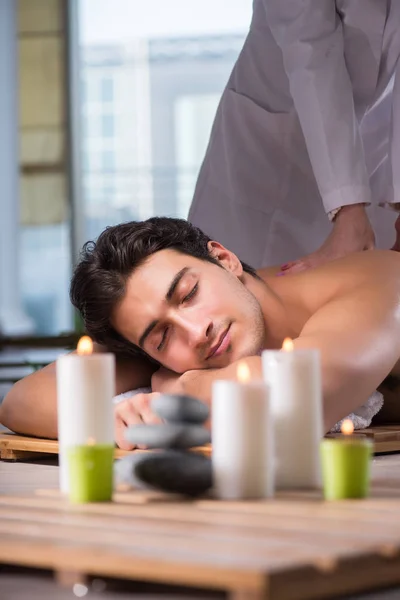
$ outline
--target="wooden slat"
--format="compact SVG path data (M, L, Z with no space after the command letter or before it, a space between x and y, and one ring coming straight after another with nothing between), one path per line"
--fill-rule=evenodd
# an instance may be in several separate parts
M130 518L103 518L106 513L120 505L101 505L104 514L100 518L92 514L93 505L71 508L61 499L52 498L51 502L56 511L50 514L47 498L14 498L1 498L9 505L6 512L4 504L0 509L0 562L74 571L113 576L214 587L224 589L253 590L257 595L269 580L268 598L290 599L323 597L337 588L338 593L353 587L355 591L365 589L364 564L370 564L367 580L370 587L378 583L395 583L399 580L400 525L393 533L394 543L390 552L385 551L385 546L374 547L369 539L364 540L361 527L357 541L352 534L340 542L340 523L336 528L336 536L332 539L332 532L313 531L308 524L308 538L280 529L285 519L278 521L273 532L264 527L259 515L248 514L252 529L248 530L248 523L234 530L218 523L200 503L159 503L158 507L132 504L121 507L130 512ZM190 513L194 516L204 514L210 523L206 531L195 527L184 521ZM215 512L214 517L226 514L223 506ZM231 520L237 515L233 510L227 513ZM19 516L17 504L25 506ZM393 517L399 516L400 510L397 506ZM182 516L182 523L177 522L179 510ZM148 508L152 509L150 521L148 514ZM36 504L37 499L41 504L41 510ZM248 503L250 507L260 503ZM176 519L171 525L171 516Z
M58 453L58 441L17 435L10 433L0 433L0 459L10 460L22 460L28 458L32 458L32 454L24 454L24 452L31 453L37 452L41 455ZM374 450L376 454L390 452L400 452L400 425L389 425L365 429L354 435L364 435L374 440ZM209 456L211 455L211 446L208 445L194 450ZM117 459L131 452L116 449L115 456Z
M79 566L79 572L84 571L93 575L139 579L147 581L226 589L234 589L238 587L257 590L264 587L264 576L258 572L244 569L220 566L213 563L207 564L197 564L195 569L192 560L174 562L168 552L158 557L147 557L144 551L142 556L127 552L116 553L112 546L99 547L89 544L80 546L76 544L63 545L56 541L53 546L46 541L15 539L15 536L2 535L0 542L0 563L49 568L57 571L64 570L75 571Z
M275 510L260 512L251 509L256 508L251 502L247 512L235 511L234 505L228 512L225 507L205 510L202 504L173 503L140 501L125 505L121 493L112 508L107 505L91 505L87 507L72 507L57 500L14 498L0 498L1 516L15 522L28 519L30 510L36 508L35 521L54 524L67 522L72 526L83 526L99 528L123 529L125 533L132 528L141 535L155 527L161 533L165 532L169 534L182 528L191 530L192 534L203 536L210 535L214 537L218 527L218 535L225 539L237 534L241 536L242 542L249 537L256 543L259 538L269 544L281 545L289 539L292 546L311 547L315 551L326 548L326 537L330 535L331 541L330 549L335 545L341 548L344 542L350 549L353 543L364 545L369 544L377 548L384 547L385 555L389 545L395 544L400 534L400 525L392 524L384 512L372 511L371 517L362 514L358 520L356 507L352 512L346 510L333 512L322 513L313 517L306 508L292 515L288 509L280 514Z
M311 568L294 570L289 573L283 572L272 577L270 583L269 600L318 600L324 598L330 598L339 596L347 598L349 594L367 592L397 584L400 582L400 558L389 560L374 556L364 556L341 562L332 573L318 572Z
M146 539L146 545L163 543L169 554L174 550L171 538L178 544L179 552L183 549L189 554L191 549L207 552L208 557L239 553L241 561L251 559L254 567L254 560L261 560L264 567L271 569L292 564L308 562L325 571L326 565L337 559L331 555L352 554L367 550L385 557L397 556L400 531L399 527L395 530L387 524L380 528L377 523L366 531L355 525L344 532L330 526L326 527L321 522L313 528L311 523L304 523L301 527L293 528L287 522L283 528L281 520L262 519L261 525L245 526L241 523L229 524L186 522L184 516L181 521L169 518L166 512L164 520L149 518L139 514L125 518L106 518L93 515L60 515L50 510L39 515L36 510L33 520L30 511L13 507L7 509L3 507L1 511L0 524L0 535L11 533L15 536L36 537L40 529L40 535L46 537L50 531L54 537L72 536L75 542L80 543L88 539L99 544L106 538L108 543L119 547L132 546L132 540ZM330 536L330 545L326 545L327 536ZM108 531L112 532L110 537Z
M49 453L44 453L38 452L22 450L22 451L5 448L0 451L0 458L3 460L17 461L18 460L35 460L47 457Z
M18 435L11 433L0 433L0 459L7 460L19 460L33 457L35 453L42 456L46 454L58 454L58 442L55 440L44 439ZM127 451L115 448L115 458L120 458L133 452ZM206 455L210 455L212 449L208 446L193 449Z
M140 491L115 493L113 503L78 505L70 505L58 490L39 489L24 495L0 495L0 562L80 574L116 577L220 589L230 592L230 599L304 600L358 592L400 582L400 477L397 473L399 456L376 458L373 463L374 478L371 499L324 503L319 491L279 493L273 500L253 502L228 502L205 498L194 501L184 501L176 496ZM25 465L3 463L2 474L10 480L9 491L16 489L14 473L26 474ZM48 472L48 468L31 465L29 471Z

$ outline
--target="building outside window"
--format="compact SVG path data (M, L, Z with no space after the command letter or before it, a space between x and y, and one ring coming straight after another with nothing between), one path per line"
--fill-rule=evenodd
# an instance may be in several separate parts
M100 131L95 123L82 127L82 148L85 155L102 156L100 171L97 158L83 160L92 168L85 172L84 205L85 232L95 237L107 225L130 219L143 219L154 215L187 216L197 176L205 151L218 102L234 63L241 49L250 21L252 0L233 0L226 11L226 0L176 0L166 3L161 0L150 0L145 4L138 0L80 0L80 35L81 79L85 88L85 101L82 105L82 120L90 122L98 117L101 121Z

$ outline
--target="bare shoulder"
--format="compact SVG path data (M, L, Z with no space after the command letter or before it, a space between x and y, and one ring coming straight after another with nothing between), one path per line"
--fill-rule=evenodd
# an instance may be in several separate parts
M400 277L400 253L389 250L375 250L363 252L353 253L345 257L326 263L322 266L315 269L304 271L295 276L296 278L313 277L323 278L325 276L339 278L351 273L355 280L365 276L384 276L388 273L398 273ZM258 269L257 272L260 278L267 282L275 278L280 269L277 265Z
M353 254L325 265L319 269L315 269L314 275L310 273L310 280L313 275L321 287L331 292L328 301L342 300L351 303L360 303L361 310L366 310L365 304L369 303L371 308L375 306L390 308L394 310L393 316L398 314L398 307L400 295L400 254L387 250L375 250Z
M356 291L358 289L366 289L381 290L382 294L390 288L400 290L400 253L388 250L374 250L352 254L328 263L318 268L305 271L304 276L308 278L310 283L316 284L339 294Z
M375 335L400 337L400 255L393 251L375 250L356 254L332 262L309 273L308 285L313 282L315 286L306 285L311 289L314 300L314 311L304 328L303 333L315 328L337 328L339 323L341 331L356 333L359 339L368 334L372 340ZM316 293L319 288L322 293Z
M365 298L369 297L371 302L374 297L376 302L391 303L393 299L398 300L400 293L400 253L388 250L375 250L354 254L333 262L326 268L324 280L333 279L336 283L336 295L359 294Z
M389 250L375 250L355 253L331 263L334 268L346 271L354 271L355 269L359 272L368 276L381 276L385 277L388 273L396 273L400 276L400 253Z
M282 298L289 299L291 304L301 305L311 315L332 301L345 298L351 296L354 300L357 295L365 297L370 295L378 302L383 298L383 304L400 297L400 253L388 250L374 250L352 254L340 259L326 263L320 267L281 277L276 277L276 273L273 268L261 269L258 273L265 283Z

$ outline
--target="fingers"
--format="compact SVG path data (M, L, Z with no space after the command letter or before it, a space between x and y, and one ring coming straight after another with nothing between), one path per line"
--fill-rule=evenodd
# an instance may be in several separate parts
M150 406L152 398L158 396L160 393L152 393L148 394L137 394L132 400L134 404L135 408L137 412L140 416L143 422L147 424L158 424L162 422L162 420L156 414L152 412Z
M286 263L282 265L281 265L280 269L281 271L285 271L289 269L294 266L297 262L298 261L293 261Z
M115 419L114 432L115 441L119 447L123 450L133 450L136 446L125 439L125 431L127 427L126 423L117 415Z
M134 425L142 423L140 416L135 410L131 402L132 398L128 398L117 405L115 409L115 439L119 447L124 450L132 450L135 446L125 439L125 431L128 426Z
M396 219L395 223L396 239L394 244L391 248L391 250L395 251L400 252L400 216Z
M157 424L163 422L160 418L152 412L150 407L151 399L160 394L156 393L149 394L143 393L131 397L119 403L115 409L115 440L118 446L124 450L131 450L136 447L125 439L125 432L127 427L145 423L148 424Z
M299 261L292 267L287 271L286 270L286 274L293 274L301 272L311 268L318 265L314 265L308 262L303 261Z
M282 266L280 271L277 274L277 276L281 276L286 275L298 273L305 270L309 268L311 268L312 265L305 261L301 260L293 262L292 262Z

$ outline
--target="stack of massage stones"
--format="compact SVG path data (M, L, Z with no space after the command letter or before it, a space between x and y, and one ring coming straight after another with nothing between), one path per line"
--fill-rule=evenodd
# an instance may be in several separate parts
M127 428L125 436L128 441L140 447L145 447L154 452L139 452L125 457L116 463L115 472L117 482L127 484L134 487L161 490L168 492L196 496L203 494L212 486L212 476L211 459L189 449L211 443L210 431L203 426L209 415L209 409L206 404L191 396L163 394L151 400L151 410L163 420L162 424L137 425Z

